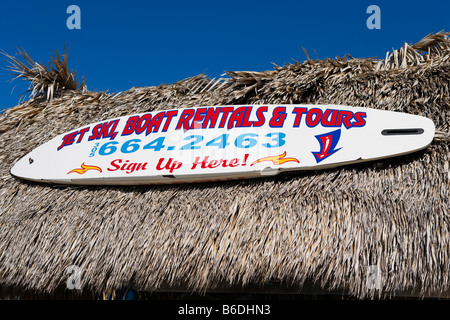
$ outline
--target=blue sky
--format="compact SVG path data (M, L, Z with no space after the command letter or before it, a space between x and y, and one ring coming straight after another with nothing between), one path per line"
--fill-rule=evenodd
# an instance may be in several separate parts
M371 57L384 58L386 52L407 43L414 43L428 34L443 30L450 31L450 0L432 1L303 1L299 0L255 1L236 0L220 1L100 1L55 1L13 1L3 2L0 12L0 49L12 54L17 53L16 46L25 49L32 58L47 64L56 49L62 53L65 45L70 46L69 64L71 69L77 70L79 78L86 76L88 89L94 91L124 91L134 86L152 86L164 83L172 83L197 74L204 73L211 77L218 77L227 70L243 70L260 71L273 69L272 62L279 65L306 60L302 47L306 49L311 57L321 59L349 54L354 57ZM8 61L0 55L0 109L17 105L20 94L26 91L28 84L20 79L10 83L11 73L5 69ZM81 11L81 30L68 30L66 22L70 15L66 11L70 5L78 5ZM370 15L366 13L368 5L378 5L381 10L381 29L367 29L366 22Z

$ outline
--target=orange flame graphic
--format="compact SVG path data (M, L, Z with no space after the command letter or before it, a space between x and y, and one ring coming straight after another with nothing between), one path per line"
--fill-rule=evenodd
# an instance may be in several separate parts
M79 174L83 174L89 170L96 170L100 172L102 172L102 170L101 168L97 166L85 165L85 163L84 162L81 166L81 168L74 169L68 172L67 174L71 174L69 173L75 172Z
M286 155L286 150L283 154L275 156L271 156L259 159L253 162L251 165L252 166L257 163L263 162L266 161L272 161L274 165L279 165L283 164L287 162L295 162L299 163L300 162L298 159L294 158L284 158Z

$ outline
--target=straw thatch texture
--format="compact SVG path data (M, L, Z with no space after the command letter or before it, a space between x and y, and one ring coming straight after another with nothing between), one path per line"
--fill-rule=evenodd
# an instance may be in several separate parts
M86 90L85 77L80 85L78 85L78 78L76 72L71 72L68 67L68 49L65 47L62 61L56 49L54 58L52 57L48 67L41 63L33 60L26 51L18 49L18 53L22 60L6 53L2 52L9 60L9 66L7 69L15 76L13 80L20 79L29 81L29 89L23 95L25 98L28 92L30 98L34 98L45 95L48 100L52 99L55 93L61 93L67 90Z
M271 281L301 287L304 281L315 281L318 288L342 290L360 298L406 292L433 296L450 295L449 141L450 86L450 40L447 33L438 33L388 54L385 60L345 58L304 61L261 72L228 72L228 78L216 80L200 75L169 85L133 89L115 94L63 89L51 99L38 96L4 112L0 117L0 229L0 284L50 292L66 282L68 265L80 266L82 290L104 291L119 288L146 290L177 288L205 291L226 286L263 285ZM343 104L393 110L428 116L435 122L437 133L433 143L425 150L411 155L378 162L324 171L308 172L248 181L191 185L139 187L61 187L21 181L9 176L9 170L14 162L37 146L66 131L104 119L154 110L205 105L291 103ZM373 284L374 269L381 278Z

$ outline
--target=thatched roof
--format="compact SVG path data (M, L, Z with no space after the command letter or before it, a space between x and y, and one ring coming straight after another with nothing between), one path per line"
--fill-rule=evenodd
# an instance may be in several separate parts
M173 84L154 87L136 87L121 93L90 92L76 83L69 87L42 81L53 71L29 72L19 65L18 76L31 80L35 89L30 99L0 114L0 286L13 286L51 293L66 282L68 265L77 265L81 270L82 290L104 291L120 288L151 291L176 289L204 291L230 287L261 286L275 283L299 289L306 282L324 290L338 290L360 298L408 293L429 296L450 296L449 131L450 101L450 40L447 33L430 34L419 42L388 53L383 60L346 57L293 63L262 72L228 72L228 77L214 80L202 74ZM430 117L436 125L436 138L426 150L406 156L323 171L305 172L245 181L169 186L104 187L58 186L28 182L13 178L8 172L14 163L28 152L57 135L87 124L115 117L161 109L207 105L264 104L270 103L342 104L400 111ZM378 285L371 285L374 269L380 276ZM68 63L64 60L54 60L55 66Z

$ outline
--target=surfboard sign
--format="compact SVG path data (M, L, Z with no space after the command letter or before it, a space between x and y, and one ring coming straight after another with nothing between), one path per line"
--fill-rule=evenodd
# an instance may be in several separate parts
M231 180L270 176L285 171L322 169L402 155L423 149L433 141L435 126L430 119L417 115L359 107L332 105L236 105L232 106L212 106L156 111L126 116L90 124L60 135L33 150L15 163L11 170L13 176L28 180L59 184L98 185L142 185L186 183Z

